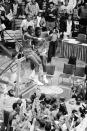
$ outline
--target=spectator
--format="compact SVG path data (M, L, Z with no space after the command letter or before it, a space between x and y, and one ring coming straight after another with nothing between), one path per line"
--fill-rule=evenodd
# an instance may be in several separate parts
M78 97L82 98L80 99L84 101L85 97L85 92L83 86L84 85L80 85L77 92L77 97Z
M42 28L46 27L46 23L43 12L41 15L40 27Z
M75 110L72 110L72 114L70 118L71 120L71 125L70 129L72 129L79 125L81 121L80 119L80 115L79 111Z
M20 27L21 33L21 34L27 31L28 27L28 26L32 26L34 29L34 23L32 19L32 15L31 14L27 14L26 17L27 18L23 20Z
M9 1L10 0L5 0L4 6L6 14L7 15L10 13L12 13L12 9L11 6L12 6Z
M76 99L77 97L77 86L76 88L75 86L71 88L71 97Z
M14 0L14 1L12 5L12 10L13 16L14 18L18 18L19 14L18 13L18 8L19 8L18 4L18 0Z
M42 9L44 13L46 10L47 4L46 0L44 0L42 3Z
M5 9L4 9L2 1L0 1L0 11L4 11L5 13Z
M40 38L38 39L39 40L34 40L33 42L34 46L34 48L37 52L37 53L40 57L42 62L43 70L43 81L46 83L48 83L48 81L46 77L46 55L45 51L46 53L45 49L46 43L45 42L41 37L41 28L40 27L36 27L35 30L35 36L38 38ZM41 40L40 41L39 39L40 39Z
M17 118L18 115L19 117L20 109L21 104L20 106L17 102L15 103L14 103L12 107L13 107L13 111L11 113L10 111L8 123L8 129L7 127L8 131L9 131L13 128L11 127L12 125L12 121Z
M87 1L84 6L81 6L78 12L78 14L80 18L80 19L79 23L81 27L80 26L81 30L81 34L82 33L86 34L86 30L87 22Z
M52 57L55 57L57 44L58 37L57 33L58 33L54 28L54 30L50 35L51 39L49 44L48 57L47 62L51 62Z
M64 98L60 98L60 103L59 112L62 112L63 115L66 115L68 113L67 110L65 102L65 99Z
M68 37L71 38L72 36L72 34L74 30L74 24L72 20L72 15L68 15L68 17L66 21L65 22L65 30L64 37Z
M40 27L41 16L41 12L39 12L37 16L37 27Z
M72 96L72 98L78 99L79 98L82 100L86 99L85 98L85 93L84 89L82 85L78 85L80 86L76 86L72 87L72 92L71 90Z
M79 10L80 22L84 22L82 23L79 24L86 25L86 21L85 21L87 17L87 1L84 6L81 6Z
M76 7L77 1L77 0L69 0L69 1L68 5L71 11L74 11L72 10Z
M35 71L33 68L32 75L31 73L30 78L34 80L38 85L43 85L39 80L38 78L39 66L41 62L41 61L38 55L32 50L32 44L33 46L32 41L34 38L36 40L32 34L33 34L32 31L33 27L32 29L32 26L29 26L27 31L28 32L24 33L23 38L23 48L24 54L27 59L30 59L35 66Z
M61 12L66 13L68 13L68 6L69 0L65 0L65 1L61 7Z
M32 1L28 3L27 4L25 8L25 13L27 14L31 13L33 17L34 16L38 16L37 15L39 12L39 7L38 3L34 0L30 0Z
M57 11L54 7L54 3L52 2L49 3L49 8L47 9L45 18L47 23L47 26L48 30L51 30L56 27L57 13Z
M76 0L65 0L64 4L61 6L61 11L65 12L63 13L73 14L73 10L76 6Z
M13 114L14 111L15 114L19 114L20 110L20 107L18 103L17 102L13 103L13 107L12 105L13 110L11 114ZM12 117L9 117L9 121L11 118Z
M12 27L13 16L12 11L12 4L10 4L9 0L5 0L4 6L5 10L6 20L5 24L6 22L6 26L7 28L5 29L11 29ZM7 22L7 20L8 20L8 21Z
M12 28L14 31L15 27L15 19L18 18L19 14L18 15L18 10L19 6L18 5L18 0L14 0L12 4L12 17L13 15L12 24Z
M59 119L59 127L60 131L67 131L68 130L67 127L66 123L65 118L62 114Z
M37 17L37 27L43 27L41 28L46 27L46 22L44 16L45 15L41 12L40 11Z
M18 9L18 13L20 18L25 18L25 14L24 16L25 10L25 1L23 0L18 0L18 4L19 8Z
M11 23L7 17L5 13L5 11L0 11L1 18L0 19L1 19L1 23L5 25L6 29L11 29Z

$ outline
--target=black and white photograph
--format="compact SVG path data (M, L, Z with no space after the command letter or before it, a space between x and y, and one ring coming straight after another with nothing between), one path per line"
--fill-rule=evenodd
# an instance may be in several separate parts
M0 131L87 131L87 0L0 0Z

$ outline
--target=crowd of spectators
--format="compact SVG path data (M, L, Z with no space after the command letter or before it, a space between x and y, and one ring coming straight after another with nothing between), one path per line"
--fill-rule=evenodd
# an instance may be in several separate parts
M6 29L13 29L14 27L15 19L21 18L26 19L26 16L27 18L28 14L31 14L32 20L36 23L38 23L34 25L37 26L46 26L47 30L52 29L55 27L56 27L60 30L60 34L62 32L66 32L65 26L63 30L62 27L61 23L64 24L65 24L67 19L68 19L68 15L71 14L71 19L74 24L74 20L77 19L79 20L80 25L85 26L86 26L87 10L87 5L85 1L79 0L62 0L64 1L56 0L55 1L49 0L36 1L34 0L16 0L12 1L8 0L5 0L3 3L1 0L0 5L1 23L4 23L6 27ZM66 25L69 26L69 25L70 24ZM72 25L71 23L70 25Z
M84 98L85 93L84 92L82 96L82 87L78 86L80 87L72 87L71 90L71 97L69 100L65 100L67 99L63 97L58 98L54 96L52 96L46 95L41 93L39 89L38 89L26 99L15 98L15 94L13 90L9 90L7 95L8 95L10 99L14 98L15 99L13 104L13 106L11 102L12 108L13 109L11 112L7 112L9 113L7 124L7 127L2 126L4 127L2 129L10 131L13 129L15 131L29 131L27 130L35 131L39 130L52 131L52 130L55 131L79 131L80 127L81 129L81 131L85 131L85 130L87 127L86 123L87 121L87 104ZM6 118L4 118L4 121L6 121ZM6 117L5 115L4 117Z

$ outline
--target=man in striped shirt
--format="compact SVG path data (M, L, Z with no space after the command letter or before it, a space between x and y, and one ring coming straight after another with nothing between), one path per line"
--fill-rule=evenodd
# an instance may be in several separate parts
M39 7L38 3L34 0L31 0L31 2L28 2L25 9L25 13L27 14L31 12L33 16L37 16L37 15L39 12Z

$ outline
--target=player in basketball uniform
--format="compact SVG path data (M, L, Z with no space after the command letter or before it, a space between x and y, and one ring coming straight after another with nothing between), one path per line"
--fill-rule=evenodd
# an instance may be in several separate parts
M38 85L42 85L44 84L40 82L38 76L39 71L39 67L41 63L41 59L40 58L33 49L32 41L35 39L36 39L38 38L34 37L33 28L32 26L29 26L27 31L28 32L24 33L23 38L23 42L22 40L23 46L23 51L26 58L31 60L34 64L35 65L35 69L33 69L31 76L30 74L30 78L32 78Z
M48 84L48 81L46 77L46 65L47 57L46 55L47 51L47 47L46 49L47 44L46 40L41 38L41 32L42 34L41 29L40 27L36 27L35 30L35 37L37 37L37 39L33 39L34 49L34 50L41 59L43 70L43 79L44 83Z

